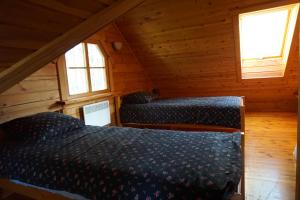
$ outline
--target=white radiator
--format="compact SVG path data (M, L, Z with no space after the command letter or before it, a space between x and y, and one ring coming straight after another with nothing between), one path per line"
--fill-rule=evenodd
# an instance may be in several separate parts
M107 125L111 123L110 110L109 101L103 101L101 102L84 106L83 109L84 120L86 125L99 126L103 126Z

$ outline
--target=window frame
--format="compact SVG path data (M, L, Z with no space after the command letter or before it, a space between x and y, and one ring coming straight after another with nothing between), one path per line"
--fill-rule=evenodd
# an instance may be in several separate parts
M236 72L237 80L238 82L245 81L260 79L273 78L284 78L285 70L286 72L286 66L281 76L278 71L274 71L266 72L265 73L269 73L272 75L265 75L261 74L253 75L253 77L243 78L242 73L242 61L241 57L240 38L240 22L239 15L244 13L248 13L265 10L271 9L275 9L278 7L291 7L293 3L294 4L300 3L296 0L284 0L284 1L260 4L248 7L234 9L232 12L233 14L233 20L234 38L236 62ZM288 28L291 18L291 11L289 11L284 38L284 42L282 46L281 52L281 56L267 57L262 58L264 59L243 59L246 60L263 61L265 59L267 63L270 60L278 58L282 58L283 61L285 61L284 56L287 44L287 36ZM299 21L299 15L300 11L299 10L297 17L297 22ZM296 26L294 32L296 31L297 23ZM295 34L293 34L293 39L295 36ZM291 44L289 48L290 48L292 44ZM259 73L261 72L256 72Z
M68 78L65 54L61 56L58 60L58 68L60 85L60 89L62 100L63 101L72 100L80 98L95 96L103 97L110 96L111 94L110 70L109 57L107 53L106 53L100 41L92 41L88 40L82 42L84 47L84 57L86 66L87 74L88 92L83 93L79 94L70 95L69 90ZM96 91L92 91L92 87L90 70L91 70L89 62L88 51L87 43L88 44L93 44L97 45L97 46L103 55L104 56L105 70L106 79L107 85L107 89L103 90ZM101 68L103 67L98 67Z

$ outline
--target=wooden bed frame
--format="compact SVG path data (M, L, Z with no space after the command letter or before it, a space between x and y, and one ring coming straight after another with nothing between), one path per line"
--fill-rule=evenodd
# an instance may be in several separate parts
M0 194L0 199L4 198L9 195L14 193L18 194L38 200L70 200L70 199L64 196L58 194L52 193L48 191L35 188L36 187L31 187L18 184L15 183L7 179L0 179L0 188L6 191L1 195L1 191Z

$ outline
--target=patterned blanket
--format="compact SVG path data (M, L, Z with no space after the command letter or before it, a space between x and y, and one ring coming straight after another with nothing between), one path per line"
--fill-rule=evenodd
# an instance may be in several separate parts
M180 199L225 200L231 197L238 184L241 174L240 133L231 134L207 132L186 132L109 127L111 128L87 126L81 129L47 140L27 140L23 142L6 141L0 145L0 178L14 179L30 184L46 188L65 191L81 195L90 199L132 199L136 200L165 199Z
M167 123L196 124L215 125L240 129L241 127L241 114L240 107L242 99L241 97L226 96L228 97L212 97L190 98L172 99L158 100L143 104L123 104L120 109L120 117L122 123L132 123L165 124Z

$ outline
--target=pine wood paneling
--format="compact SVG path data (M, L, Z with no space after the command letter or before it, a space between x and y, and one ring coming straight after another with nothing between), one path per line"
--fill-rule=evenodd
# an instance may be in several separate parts
M109 25L103 30L97 33L93 36L87 40L99 42L102 46L109 58L110 71L112 78L111 82L112 88L112 93L123 94L141 90L150 89L152 86L151 80L148 77L148 75L143 67L132 51L130 46L119 31L115 25ZM112 42L122 42L123 45L121 50L119 51L114 50L112 46Z
M103 101L108 100L110 105L111 119L111 123L114 125L116 125L116 116L114 98L112 97L108 97L106 98L100 98L98 99L81 102L80 102L73 104L65 106L63 111L64 113L65 114L70 115L74 117L83 119L82 107L85 105L87 105L100 102Z
M83 1L77 0L45 0L41 1L35 0L28 0L24 1L16 0L0 0L0 72L5 71L3 67L9 67L29 55L30 55L56 38L81 23L85 21L92 16L110 6L110 2L104 3L97 0L87 0ZM25 67L30 68L31 64ZM21 73L16 73L16 78L19 74ZM15 83L21 80L23 79L18 79ZM49 52L48 56L52 54ZM2 85L5 86L4 81ZM50 52L55 52L54 50ZM42 65L46 63L45 61Z
M76 117L80 118L82 114L81 111L82 106L94 103L105 100L110 100L110 106L112 123L115 124L116 120L115 106L113 95L121 95L132 92L141 90L145 90L150 89L152 85L150 80L149 80L145 71L131 50L130 47L124 39L122 35L114 24L112 24L95 34L91 37L86 40L86 42L91 42L100 44L105 53L108 57L108 66L110 77L110 84L111 92L107 95L112 95L111 97L107 97L95 99L92 97L89 98L93 100L83 100L85 101L76 100L76 102L66 106L63 113ZM112 42L122 42L123 45L121 51L115 51L112 46Z
M0 45L1 47L22 48L35 50L39 48L50 40L57 36L57 33L52 33L48 32L46 35L44 31L35 30L34 32L33 30L29 28L19 27L15 25L0 24Z
M109 100L110 102L111 115L112 123L115 124L114 94L123 94L141 90L150 89L152 85L150 80L148 80L147 75L128 45L114 24L108 26L94 35L88 40L100 43L108 56L109 64L109 69L111 77L111 92L105 97L88 97L81 100L80 99L74 100L63 107L59 106L56 102L62 99L60 91L58 76L56 65L56 61L54 61L33 74L0 95L0 122L2 122L19 117L40 112L63 109L64 113L79 118L81 117L81 110L82 106L98 102L104 100ZM112 45L113 41L123 42L123 48L119 51L113 50Z
M42 6L49 9L54 10L71 15L79 17L85 19L92 15L92 13L94 13L104 8L110 4L106 5L105 5L95 0L85 0L84 2L80 0L71 0L73 1L65 0L42 0L44 1L36 0L29 0L31 3Z
M265 0L247 0L243 1L227 0L217 0L191 1L169 0L162 1L154 0L147 0L144 4L131 11L117 21L117 25L131 46L137 57L148 72L151 79L155 87L160 89L161 93L164 97L195 96L240 95L246 97L247 110L285 111L296 111L297 75L297 67L299 58L298 53L298 35L294 37L286 72L284 78L276 78L249 80L241 80L237 77L238 73L236 65L236 57L234 34L234 14L237 9L244 8L255 5L262 5L271 1Z
M74 24L73 28L66 26L66 30L64 30L62 35L56 38L52 41L48 43L33 53L20 60L9 68L9 70L6 70L0 74L0 80L2 84L0 86L0 93L8 89L14 85L28 76L35 72L49 62L63 54L68 50L76 45L76 44L89 37L99 30L103 28L125 13L141 4L145 0L120 0L107 8L100 11L80 23ZM53 23L59 25L63 20L59 20L59 22ZM38 10L38 16L42 10ZM51 26L52 20L51 22L49 26ZM13 10L12 8L8 10Z
M43 68L10 89L0 95L0 122L8 121L8 120L23 116L40 112L48 111L52 111L62 109L55 103L60 100L56 68L56 63L50 63Z

